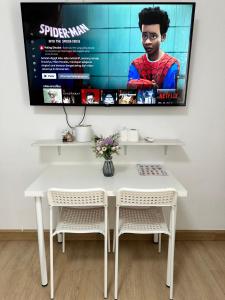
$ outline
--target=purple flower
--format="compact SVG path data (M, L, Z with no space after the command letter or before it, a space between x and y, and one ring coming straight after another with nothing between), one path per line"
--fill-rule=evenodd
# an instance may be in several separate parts
M113 143L113 139L110 137L108 137L104 139L104 143L108 145L112 145Z

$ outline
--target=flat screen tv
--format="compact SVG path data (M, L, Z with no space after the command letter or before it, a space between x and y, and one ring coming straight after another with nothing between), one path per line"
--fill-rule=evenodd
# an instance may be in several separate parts
M21 3L22 18L30 99L30 105L40 105L53 106L57 105L86 106L186 106L186 99L195 5L195 3L187 2L159 3L155 2L145 3L58 3L48 2L30 3Z

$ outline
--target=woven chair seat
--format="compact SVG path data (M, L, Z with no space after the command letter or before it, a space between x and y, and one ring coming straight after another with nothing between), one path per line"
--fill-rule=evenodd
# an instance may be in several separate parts
M120 207L119 228L119 235L126 233L142 233L140 234L149 233L164 233L169 234L167 223L165 221L162 209L161 207L141 208L128 208Z
M73 233L88 233L95 232L99 233L104 234L104 208L73 208L69 208L63 207L61 212L60 215L59 221L57 225L55 230L54 235L60 233L66 232Z

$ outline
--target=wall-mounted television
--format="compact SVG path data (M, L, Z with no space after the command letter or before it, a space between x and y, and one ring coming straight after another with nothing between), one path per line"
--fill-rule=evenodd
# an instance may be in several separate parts
M30 105L40 105L53 106L58 105L85 106L185 106L187 89L195 4L190 2L181 2L119 3L52 3L43 2L21 3L22 18L30 99Z

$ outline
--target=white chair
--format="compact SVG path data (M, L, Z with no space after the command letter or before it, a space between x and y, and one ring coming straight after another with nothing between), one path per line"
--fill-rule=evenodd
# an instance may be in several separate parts
M65 250L65 233L101 233L104 237L104 298L107 298L107 249L108 231L108 202L106 192L102 189L98 188L94 189L74 189L76 190L68 189L59 189L53 188L48 190L48 201L50 208L50 278L51 300L54 296L53 261L53 237L57 234L63 234L63 253ZM60 208L58 221L57 222L56 228L53 232L53 207L58 207Z
M170 286L170 299L173 299L173 281L174 259L175 237L176 212L177 194L175 189L151 189L147 190L137 189L129 189L123 188L118 191L116 201L116 218L115 241L115 289L114 293L115 299L118 299L118 263L119 241L119 237L123 234L127 233L142 234L167 234L169 237L167 266L167 279L166 283L169 288ZM170 221L168 226L164 218L162 207L170 207ZM160 249L161 247L161 241L160 243Z

